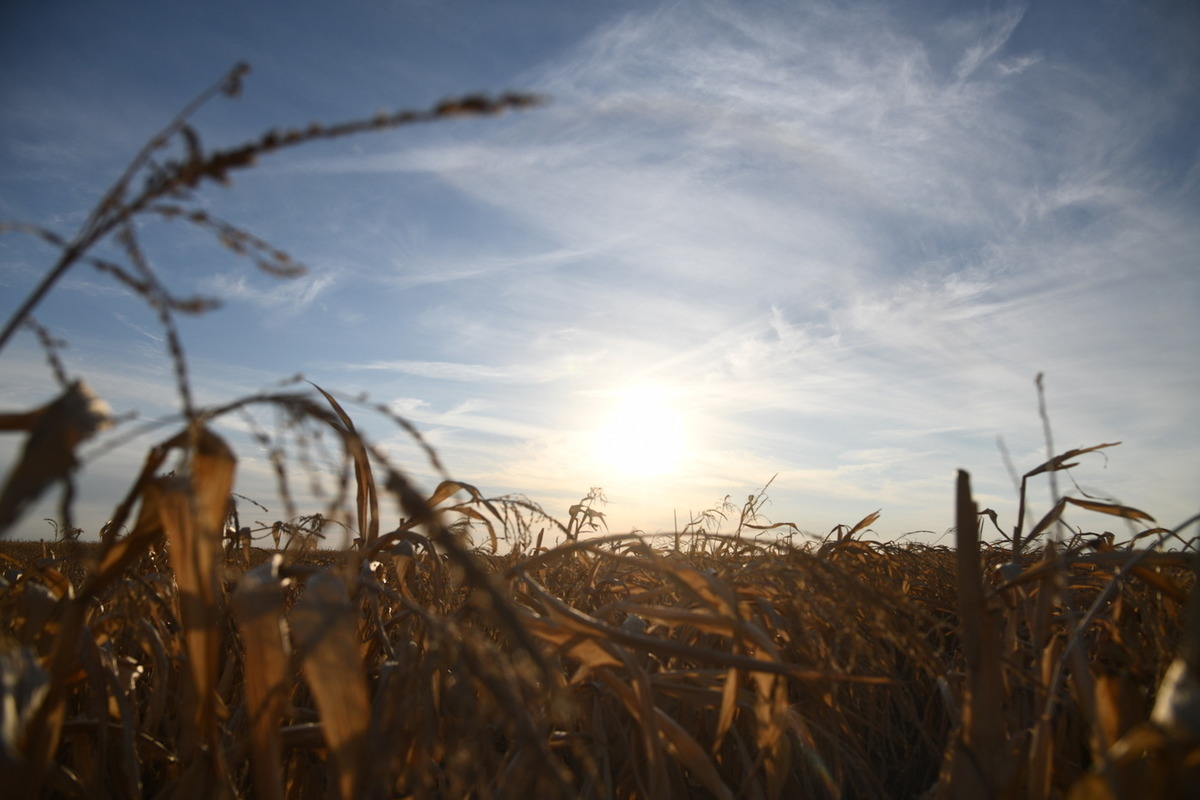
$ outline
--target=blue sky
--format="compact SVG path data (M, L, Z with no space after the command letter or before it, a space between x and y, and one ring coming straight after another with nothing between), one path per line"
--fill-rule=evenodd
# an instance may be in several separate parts
M310 270L292 282L266 277L187 226L147 223L141 231L154 264L173 289L222 296L223 308L181 326L197 395L205 404L232 400L294 374L389 406L422 429L452 474L490 494L523 493L559 516L591 486L604 486L611 530L668 530L728 495L738 504L775 475L767 516L820 534L881 508L880 536L949 528L954 470L970 469L979 499L1012 528L1016 495L996 442L1002 436L1019 472L1046 458L1033 378L1043 371L1057 449L1124 442L1073 471L1082 490L1144 509L1170 527L1196 512L1200 498L1200 166L1200 14L1194 4L1127 2L1068 3L418 2L355 0L344 3L9 3L0 30L0 218L37 223L69 236L142 143L239 59L253 67L241 99L213 101L194 121L205 144L228 147L273 128L370 116L379 109L424 108L447 96L514 89L543 93L551 103L523 114L439 124L314 145L268 158L228 188L205 187L197 202L289 252ZM64 361L118 411L161 420L178 408L160 331L148 309L98 273L79 268L35 314L69 344ZM77 509L89 531L103 522L166 427L121 449L89 451ZM56 391L35 341L27 332L0 353L0 408L40 405ZM6 319L55 257L43 242L10 232L0 237L0 313ZM225 430L241 458L239 490L279 514L267 463L233 419ZM424 486L438 480L401 432L364 412L361 423ZM21 533L48 536L49 505L28 514ZM1090 530L1123 530L1118 521L1077 513L1070 520ZM0 463L10 464L20 442L0 438ZM1048 505L1046 484L1033 486L1035 510Z

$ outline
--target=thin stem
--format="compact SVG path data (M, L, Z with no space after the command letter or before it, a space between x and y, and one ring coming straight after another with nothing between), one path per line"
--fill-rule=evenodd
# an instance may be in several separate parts
M119 201L133 177L155 151L180 129L191 115L218 92L233 93L241 77L249 68L243 63L239 63L217 83L205 90L178 115L138 153L92 213L72 242L64 250L58 261L8 321L0 335L0 351L4 348L13 334L50 290L95 242L111 231L122 219L126 219L146 203L146 199L134 206L121 206ZM119 213L109 216L113 208L119 208Z

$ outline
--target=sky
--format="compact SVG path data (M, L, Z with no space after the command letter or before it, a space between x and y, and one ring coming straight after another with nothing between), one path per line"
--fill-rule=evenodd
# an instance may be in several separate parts
M0 26L0 219L41 225L69 238L144 142L239 60L252 66L240 98L214 98L191 123L205 146L233 147L270 129L355 119L477 92L534 91L546 104L500 117L447 121L310 145L267 157L228 186L203 185L193 202L285 250L309 270L292 281L263 274L187 223L142 220L138 230L152 265L176 293L221 297L221 309L179 323L197 402L216 406L298 374L347 398L363 395L416 425L451 475L492 496L523 494L560 519L592 487L603 487L608 530L672 531L726 498L738 507L770 482L763 514L817 536L880 510L873 537L949 542L955 470L970 470L977 499L1012 530L1018 497L1012 479L1048 458L1034 377L1041 372L1055 449L1123 443L1083 458L1058 489L1135 506L1171 528L1200 509L1200 5L1174 2L504 2L364 0L274 3L6 2ZM90 537L110 515L152 446L178 429L179 404L162 330L147 305L98 271L77 267L35 311L36 320L67 343L62 360L126 421L85 448L75 512ZM217 427L238 453L243 515L268 522L283 515L265 454L250 435L272 415L224 418ZM35 337L26 329L0 353L0 411L33 408L59 391ZM0 318L6 320L56 258L36 236L0 234ZM426 491L441 479L406 433L367 406L346 405L365 432ZM18 524L16 536L51 537L57 493ZM1066 519L1084 530L1129 533L1124 521L1075 510ZM1044 476L1030 481L1032 514L1048 510L1052 493ZM0 436L0 464L7 473L22 442ZM399 517L385 505L384 530ZM96 254L121 258L110 242Z

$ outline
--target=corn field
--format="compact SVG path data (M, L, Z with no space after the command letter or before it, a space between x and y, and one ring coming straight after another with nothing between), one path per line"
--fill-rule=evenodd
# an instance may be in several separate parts
M188 121L195 108L217 94L237 95L246 70L239 66L150 141L73 237L14 223L2 230L41 236L62 254L0 335L0 349L22 327L38 335L62 392L41 408L0 414L0 429L24 439L0 494L0 532L8 532L51 487L64 488L58 528L71 534L52 544L0 542L0 769L12 797L523 798L1120 798L1200 796L1200 611L1194 519L1168 530L1138 508L1064 496L1026 530L1026 484L1069 468L1108 444L1058 453L1023 476L1017 522L1007 528L974 501L967 472L945 494L957 521L954 547L875 541L872 516L801 543L778 526L696 524L672 536L607 535L587 495L561 522L521 497L492 498L450 475L426 494L359 431L344 399L317 386L287 387L204 408L195 404L176 318L210 309L205 298L177 298L159 278L138 242L137 219L186 219L265 271L286 276L302 270L287 254L195 205L195 191L280 150L314 140L536 106L533 96L471 97L357 122L268 133L238 149L206 150ZM107 407L61 363L52 336L32 315L40 300L74 267L94 268L145 299L162 324L179 400L179 427L150 449L96 541L80 541L70 510L81 445L113 422ZM253 532L233 491L239 460L219 428L223 419L267 408L285 421L281 434L259 431L291 520ZM285 437L301 451L331 439L337 462L324 476L326 507L303 517L293 501L297 469L280 443ZM1067 516L1118 521L1136 533L1127 541L1067 524ZM324 550L319 537L331 524L353 533L353 546ZM408 422L374 406L413 436L443 475L437 456ZM95 247L116 241L127 264L95 257ZM384 524L382 507L400 509L398 525Z

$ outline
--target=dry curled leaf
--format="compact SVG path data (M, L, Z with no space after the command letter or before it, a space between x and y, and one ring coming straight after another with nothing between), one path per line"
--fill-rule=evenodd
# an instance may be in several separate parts
M322 570L308 578L305 591L290 620L295 646L300 656L302 669L320 714L325 738L336 764L341 795L346 799L359 797L366 768L367 734L370 718L370 703L358 647L357 615L349 600L343 581L330 571Z
M12 470L0 495L0 532L7 530L34 501L54 482L68 478L78 465L76 451L79 445L111 424L111 412L107 404L95 395L82 380L76 380L53 402L36 411L2 415L0 429L10 430L19 429L29 432L20 458Z

